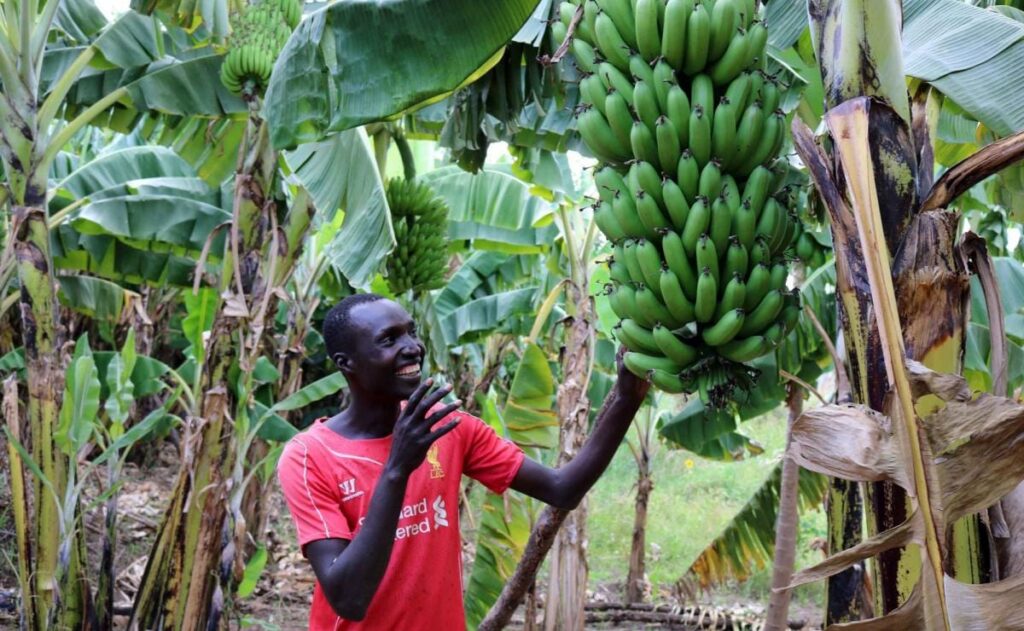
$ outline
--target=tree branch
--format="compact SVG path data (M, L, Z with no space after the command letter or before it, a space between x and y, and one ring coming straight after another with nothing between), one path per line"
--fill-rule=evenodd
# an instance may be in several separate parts
M939 178L919 207L918 212L945 208L960 195L985 178L1024 158L1024 131L1023 131L985 146L977 152L953 166Z

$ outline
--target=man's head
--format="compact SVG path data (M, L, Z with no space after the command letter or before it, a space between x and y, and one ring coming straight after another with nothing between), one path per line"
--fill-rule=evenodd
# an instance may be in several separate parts
M330 310L324 321L323 336L328 354L345 376L352 388L375 397L400 400L407 398L420 383L422 362L425 356L425 348L417 335L415 324L408 312L395 302L374 294L359 294L347 297Z

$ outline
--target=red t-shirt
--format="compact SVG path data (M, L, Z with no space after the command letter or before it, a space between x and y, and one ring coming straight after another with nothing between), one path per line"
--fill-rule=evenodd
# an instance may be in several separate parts
M385 630L462 631L465 627L462 593L461 546L458 513L460 478L465 473L498 494L508 489L525 456L514 443L500 438L484 421L465 413L455 412L440 423L458 416L462 419L455 429L435 442L422 465L410 475L391 556L385 575L362 623L345 620L336 615L316 582L309 622L310 631L350 631ZM310 542L327 538L352 539L358 532L391 447L392 436L366 440L348 440L328 428L322 419L288 442L279 461L277 473L303 548Z

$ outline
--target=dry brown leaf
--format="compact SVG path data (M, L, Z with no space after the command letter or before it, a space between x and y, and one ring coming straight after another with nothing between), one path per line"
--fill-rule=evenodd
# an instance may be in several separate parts
M1024 629L1024 608L1020 606L1024 601L1024 577L1018 577L997 582L977 585L961 583L946 575L945 584L952 631L984 631Z
M967 401L971 399L972 392L967 382L962 376L951 374L935 372L919 362L907 359L907 375L911 385L913 394L916 399L932 393L945 401Z
M875 481L891 479L905 488L909 486L897 443L890 429L891 424L887 418L865 406L857 405L828 405L812 409L801 415L793 425L792 434L791 456L805 468L832 476L855 481Z

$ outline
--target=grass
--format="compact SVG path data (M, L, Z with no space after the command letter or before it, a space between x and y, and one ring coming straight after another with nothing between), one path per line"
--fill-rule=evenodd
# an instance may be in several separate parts
M703 549L714 539L765 480L782 454L785 441L785 419L777 412L746 423L740 429L764 447L764 454L729 464L705 460L688 452L660 444L652 460L654 486L648 512L647 548L647 572L655 593L669 588L686 570ZM623 444L606 472L589 494L588 549L591 583L625 581L633 526L636 466L629 449ZM726 586L710 597L712 601L738 597L767 604L770 592L771 568L758 570L745 584ZM797 567L811 564L821 558L819 553L807 550L811 539L826 536L825 512L818 510L802 515L797 558ZM796 589L795 598L797 602L820 606L825 595L822 584Z

